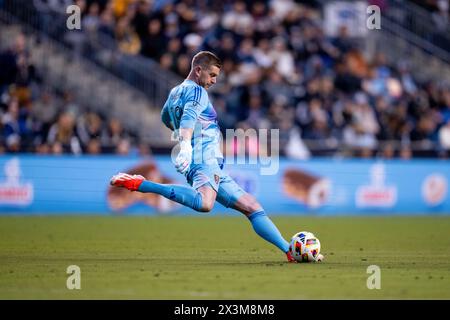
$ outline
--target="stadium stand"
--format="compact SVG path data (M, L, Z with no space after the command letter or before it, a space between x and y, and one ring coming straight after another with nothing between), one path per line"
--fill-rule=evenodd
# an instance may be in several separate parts
M175 80L185 77L189 71L189 60L199 50L215 51L223 60L222 76L216 86L210 89L223 131L228 128L280 128L280 143L283 155L300 159L315 155L354 157L449 157L450 100L450 84L438 78L421 79L411 72L414 66L407 60L393 61L382 52L367 58L359 40L349 36L349 30L342 27L334 38L324 33L320 1L299 1L283 0L261 1L218 1L80 0L72 2L83 8L82 31L76 32L55 28L53 21L66 18L65 12L51 6L52 1L34 0L31 6L40 15L37 23L43 31L67 43L79 54L97 61L108 61L108 69L140 87L134 73L117 59L105 58L111 50L130 61L153 61ZM79 142L81 152L100 151L98 141L90 143L89 137L97 136L81 125L79 121L75 121L73 132ZM101 120L99 115L87 113L80 117L95 128ZM28 131L20 135L25 141L41 139L42 134ZM379 5L385 13L395 9L390 1L371 1ZM448 14L448 1L437 2L438 14ZM46 125L52 133L59 122L69 121L61 114L59 120ZM22 62L3 53L1 62L12 68L6 59L13 59L18 67ZM2 106L6 116L15 102L10 101ZM113 46L106 49L101 39L114 39ZM448 19L441 23L443 30L449 30ZM154 108L161 108L162 101L154 101ZM108 143L109 147L118 143L110 138ZM28 146L21 151L33 151ZM9 139L4 132L3 141ZM66 148L62 152L75 152ZM25 109L19 102L19 109Z

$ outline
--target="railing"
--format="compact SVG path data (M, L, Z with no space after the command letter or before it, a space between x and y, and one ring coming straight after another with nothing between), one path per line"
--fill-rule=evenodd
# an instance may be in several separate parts
M383 52L391 62L409 61L411 65L410 69L415 78L421 81L426 81L432 79L436 81L446 81L450 84L450 64L441 58L442 56L435 55L437 48L431 48L429 44L416 35L402 28L402 27L385 20L382 23L382 29L370 33L370 37L366 38L376 47L375 51Z
M439 49L434 53L449 63L450 63L450 22L440 30L437 27L431 13L409 1L401 0L387 0L387 9L383 14L383 18L399 25L422 40Z
M436 57L440 59L445 63L450 64L450 52L445 50L429 41L425 38L423 38L407 29L403 26L390 20L385 19L382 23L382 30L384 29L393 34L406 40L411 43L411 44L421 48L427 53Z
M67 16L64 9L59 12L50 12L42 13L38 12L30 0L5 0L4 6L4 10L12 14L23 23L31 26L35 29L39 30L48 35L53 39L86 58L143 92L149 99L152 107L159 109L164 103L168 93L171 88L182 81L180 77L172 72L163 69L155 62L149 59L143 57L123 54L117 49L116 40L107 35L99 32L88 36L85 32L74 30L68 30L66 26ZM78 36L81 42L79 49L71 47L70 38L73 35ZM88 47L95 42L95 49ZM95 41L89 41L91 35Z
M431 41L438 39L431 36L437 33L426 11L420 10L420 8L412 9L406 2L398 0L390 0L387 8L381 12L381 30L372 30L366 38L366 47L369 56L374 53L373 48L376 44L380 49L385 48L384 52L389 56L391 63L410 58L409 52L404 50L405 46L420 56L426 55L429 60L433 60L435 65L439 65L442 69L435 68L430 72L428 63L415 64L413 71L422 79L429 78L449 78L447 74L450 67L450 52L442 47L441 42ZM328 0L317 0L324 8L330 1ZM384 43L374 43L374 39L381 39L388 41ZM357 2L362 0L347 0L347 2ZM446 37L450 37L450 29ZM419 54L418 50L422 50L423 54ZM422 62L427 61L421 58ZM398 42L402 43L399 46Z

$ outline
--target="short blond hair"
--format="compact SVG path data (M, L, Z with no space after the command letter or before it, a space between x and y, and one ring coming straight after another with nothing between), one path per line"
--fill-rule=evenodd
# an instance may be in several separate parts
M221 60L213 53L209 51L200 51L193 57L191 65L191 69L197 66L207 67L214 66L218 67L220 69L222 66Z

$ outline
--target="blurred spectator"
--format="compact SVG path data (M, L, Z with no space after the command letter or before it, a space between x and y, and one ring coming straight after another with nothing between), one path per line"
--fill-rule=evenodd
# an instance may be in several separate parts
M440 145L447 154L447 157L450 153L450 120L448 120L445 125L440 128L439 131L439 141Z
M149 21L148 26L148 32L142 39L142 46L141 53L145 56L154 59L158 60L162 54L165 49L166 40L162 32L161 20L154 18Z
M270 50L271 46L269 41L267 38L263 38L258 41L258 42L257 46L253 49L253 57L255 62L261 67L265 69L271 68L274 62L273 57L270 53L272 52Z
M79 139L76 135L75 128L75 119L74 114L67 112L61 114L58 118L57 122L51 126L47 139L48 143L54 146L52 148L53 153L63 153L80 154L82 153L81 144Z
M51 153L51 149L49 145L45 143L44 143L37 145L35 149L35 153L37 154L46 155Z
M114 31L115 27L114 14L111 8L103 11L100 16L100 20L98 26L98 32L103 35L111 37L114 37Z
M159 61L159 63L162 69L169 71L173 71L175 66L175 59L173 55L169 53L164 53L161 57Z
M433 22L434 22L436 27L438 31L442 31L447 32L450 25L450 13L449 15L450 9L449 0L437 0L436 5L438 10L432 13Z
M83 148L87 149L91 140L100 139L103 129L103 124L102 120L99 115L93 112L86 112L83 116L79 117L76 126L76 134L80 141Z
M118 119L113 118L108 121L107 127L102 130L100 139L103 150L107 152L113 152L114 150L121 142L130 140L129 134L125 132L121 123Z
M87 13L82 19L82 29L86 32L90 34L95 34L98 30L100 23L100 8L98 3L96 2L92 2L88 8L88 12Z
M412 151L409 145L403 145L400 150L400 158L404 160L408 160L412 158Z
M292 53L288 50L286 42L283 38L279 37L275 37L272 41L271 47L273 48L269 54L271 58L275 63L275 69L279 74L287 79L290 78L294 69L294 59Z
M142 142L138 145L138 154L139 156L144 157L152 156L152 152L150 147L148 143Z
M286 156L293 159L306 160L310 158L311 154L301 137L299 128L294 126L289 132L288 142L287 143L284 150Z
M27 109L25 108L21 108L19 104L19 99L12 96L9 102L7 112L2 116L3 136L6 143L6 147L9 152L18 152L23 150L29 152L32 145L33 133L33 121Z
M186 55L184 54L180 54L182 55L179 55L176 61L176 66L175 68L177 73L178 73L184 77L187 77L188 73L189 74L191 66L191 62L190 58Z
M354 41L349 37L348 30L347 26L343 26L339 27L337 37L332 40L332 44L338 49L341 54L344 54L350 51L354 46Z
M102 153L101 145L99 139L97 138L93 138L95 139L90 139L87 145L86 149L86 153L92 155L97 155Z
M230 30L234 32L239 35L245 35L248 31L248 30L253 28L253 19L250 13L247 11L245 2L241 1L235 1L230 10L226 12L222 18L222 25L224 29Z
M117 145L115 154L116 153L118 155L129 155L130 151L130 143L128 139L121 139Z
M393 144L394 143L386 143L382 148L382 152L380 156L381 158L386 159L391 159L395 157L395 148Z
M266 113L265 106L262 105L262 100L259 94L250 94L247 111L247 116L245 120L251 128L259 129L271 127L268 121L265 116Z
M59 111L55 101L54 100L54 96L48 91L42 91L40 98L33 103L32 112L31 110L32 116L41 124L43 132L48 132L49 128L56 119L57 115Z
M34 66L30 63L29 58L30 55L26 47L26 36L20 33L15 39L12 47L8 50L0 52L0 70L3 70L0 73L0 95L6 91L9 85L14 84L20 88L26 88L34 78L35 74Z
M141 49L141 42L138 36L135 32L131 27L127 18L123 16L117 23L114 33L116 39L118 43L118 48L122 53L127 54L134 55L139 53Z

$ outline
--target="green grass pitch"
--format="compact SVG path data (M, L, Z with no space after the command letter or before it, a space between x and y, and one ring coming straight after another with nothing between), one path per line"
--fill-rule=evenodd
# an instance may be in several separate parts
M313 231L321 241L325 262L310 264L288 264L280 251L258 237L244 217L226 216L155 217L81 216L37 216L33 217L3 216L0 220L0 299L450 299L450 217L439 216L427 217L328 217L288 216L272 218L286 238L301 230ZM78 265L81 270L81 290L68 290L66 286L68 265ZM367 267L371 265L379 265L381 273L381 289L368 289L366 284L368 276Z

